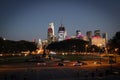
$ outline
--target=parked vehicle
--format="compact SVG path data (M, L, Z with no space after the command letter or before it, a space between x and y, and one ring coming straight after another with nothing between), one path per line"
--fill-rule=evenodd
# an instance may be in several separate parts
M65 64L64 65L61 61L60 63L59 61L58 66L64 66Z
M99 61L95 62L93 63L95 64L101 64L101 62Z
M46 62L44 61L39 61L38 63L37 61L37 66L46 66Z
M77 63L73 63L73 66L81 66L83 64L81 63L75 62Z
M72 64L75 66L78 66L87 65L87 63L79 61L76 62Z
M63 62L67 63L71 61L68 60L64 60Z

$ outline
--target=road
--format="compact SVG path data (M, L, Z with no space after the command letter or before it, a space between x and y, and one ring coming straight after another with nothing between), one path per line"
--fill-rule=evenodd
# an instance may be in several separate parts
M74 62L65 63L67 64L64 66L57 66L56 63L53 63L49 62L47 66L36 66L36 63L28 63L14 64L4 65L0 65L0 80L91 80L95 79L94 80L98 79L103 80L111 80L115 79L116 80L120 80L119 74L115 75L106 75L106 70L110 69L110 65L108 64L101 64L103 65L97 64L98 65L92 64L80 66L74 66L70 65ZM120 72L120 66L119 64L115 64L111 66L114 67L113 69L114 73L115 71Z

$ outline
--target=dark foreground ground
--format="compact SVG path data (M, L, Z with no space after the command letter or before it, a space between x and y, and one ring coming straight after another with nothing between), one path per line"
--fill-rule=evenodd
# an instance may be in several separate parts
M85 65L84 67L84 65L80 67L81 66L55 66L51 67L47 66L48 67L40 66L32 66L30 65L22 66L18 64L17 66L12 65L12 67L9 63L9 65L0 66L0 80L120 80L120 64L116 64L112 65L112 73L110 72L111 70L111 66L109 65L104 65L100 66L99 64L97 65Z

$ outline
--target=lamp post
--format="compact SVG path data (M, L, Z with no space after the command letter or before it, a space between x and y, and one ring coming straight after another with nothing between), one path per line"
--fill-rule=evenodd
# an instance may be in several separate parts
M101 65L102 60L101 59L101 55L102 49L101 48L102 44L97 45L99 46L99 51L100 63Z
M85 47L85 51L87 55L87 49L88 45L86 43Z
M116 57L118 56L116 56L118 49L119 48L115 48L115 64L117 61Z
M94 53L95 49L93 47L92 52L92 59L94 59Z
M73 54L76 54L76 45L73 45Z
M105 49L105 53L106 53L108 60L108 64L109 62L109 58L108 49L110 49L106 47Z

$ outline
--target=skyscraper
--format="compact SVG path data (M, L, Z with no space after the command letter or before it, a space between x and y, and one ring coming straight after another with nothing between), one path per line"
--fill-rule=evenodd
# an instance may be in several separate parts
M38 42L38 47L39 49L42 48L42 40L40 38Z
M86 35L88 39L92 38L92 31L88 31L87 30Z
M76 36L81 35L81 31L80 30L76 30Z
M49 23L48 32L48 43L50 43L54 41L54 34L55 36L54 31L54 23L52 22L53 23Z
M94 32L94 36L92 38L92 45L95 45L99 47L105 47L106 45L106 38L104 38L108 35L104 34L101 36L100 31L101 30L95 30Z
M83 39L83 36L80 30L76 30L76 38L81 39Z
M52 28L53 34L52 32L53 37L55 35L54 30L54 23L52 22L50 23L49 24L49 28Z
M102 36L105 40L106 45L108 41L108 37L107 33L103 33Z
M65 27L61 24L60 28L59 26L58 35L58 41L60 41L64 40L67 35L66 32Z
M92 37L92 31L87 31L86 34L87 40L89 41L89 45L91 45L92 41L91 43Z
M95 30L94 32L94 36L101 36L100 33L101 35L100 30Z

